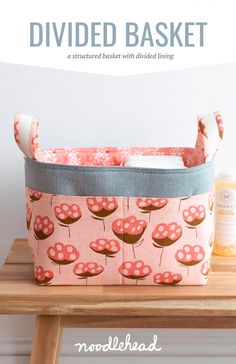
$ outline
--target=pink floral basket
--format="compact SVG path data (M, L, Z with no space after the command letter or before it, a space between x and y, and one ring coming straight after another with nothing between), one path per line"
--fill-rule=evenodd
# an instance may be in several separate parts
M198 118L198 133L195 148L142 148L138 147L124 148L60 148L40 149L38 142L38 118L21 114L16 115L14 125L15 140L25 156L26 198L26 223L28 231L28 239L34 262L36 283L44 285L206 285L208 275L214 237L214 202L213 187L214 183L213 160L223 133L222 119L219 113L215 113ZM173 155L181 157L186 168L170 169L125 167L126 162L130 155Z

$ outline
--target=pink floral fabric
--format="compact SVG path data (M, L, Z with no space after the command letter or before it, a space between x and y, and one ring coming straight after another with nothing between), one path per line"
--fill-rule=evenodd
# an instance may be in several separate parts
M48 285L187 285L201 285L207 283L212 246L211 242L214 230L212 208L212 192L195 196L186 196L182 198L144 198L64 196L47 194L27 188L26 193L27 202L26 215L26 223L29 234L29 243L33 254L35 269L35 279L39 284Z
M221 115L217 112L206 116L198 118L198 134L196 144L194 148L173 147L169 148L141 147L105 147L71 148L55 148L43 149L39 148L38 135L39 119L35 117L32 118L32 123L27 140L21 140L19 132L20 124L24 122L24 116L19 114L16 115L14 123L14 133L16 142L25 155L41 162L59 164L85 166L121 166L125 165L129 155L168 155L181 156L186 167L191 167L199 165L214 158L219 143L223 136L223 124ZM210 117L210 122L207 126L207 122ZM28 148L25 147L28 143ZM28 155L30 150L30 156ZM212 123L212 118L214 119Z

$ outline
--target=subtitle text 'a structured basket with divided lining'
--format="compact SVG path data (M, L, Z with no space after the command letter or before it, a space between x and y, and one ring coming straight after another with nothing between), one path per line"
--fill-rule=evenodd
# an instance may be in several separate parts
M109 147L87 148L60 148L40 149L38 142L38 132L39 118L17 113L14 124L15 140L25 156L26 200L26 223L28 231L28 238L33 257L37 284L47 285L202 285L207 282L214 235L214 202L213 187L214 183L213 160L223 134L222 117L216 112L198 119L198 128L197 141L194 148ZM186 168L170 169L125 167L128 157L133 155L152 156L180 156Z

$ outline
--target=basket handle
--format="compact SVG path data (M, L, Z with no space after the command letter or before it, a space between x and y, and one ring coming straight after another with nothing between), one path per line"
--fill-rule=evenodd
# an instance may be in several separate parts
M223 138L223 121L220 112L215 112L210 114L209 114L198 117L198 133L195 147L202 150L204 154L204 161L207 162L214 159L216 153Z
M17 144L23 153L26 157L32 159L36 159L37 152L39 151L38 136L39 118L34 116L23 114L16 114L14 120L14 134L15 140Z
M198 131L197 138L195 146L196 149L200 149L204 156L204 163L214 159L215 155L218 150L220 142L223 138L223 121L220 112L215 112L213 113L198 117ZM27 158L33 159L37 159L37 156L40 150L38 140L38 136L39 118L34 116L23 114L16 114L14 121L14 134L16 142L19 147L23 153Z

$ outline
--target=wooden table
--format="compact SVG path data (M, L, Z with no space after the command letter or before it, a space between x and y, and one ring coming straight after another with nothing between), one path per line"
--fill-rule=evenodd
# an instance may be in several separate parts
M60 346L60 339L63 327L130 328L236 328L236 258L226 258L213 256L212 263L212 269L207 286L154 287L150 286L139 287L133 286L61 286L41 287L36 285L33 278L33 267L30 253L26 240L19 239L14 242L4 265L0 272L0 314L37 314L30 364L57 364Z

